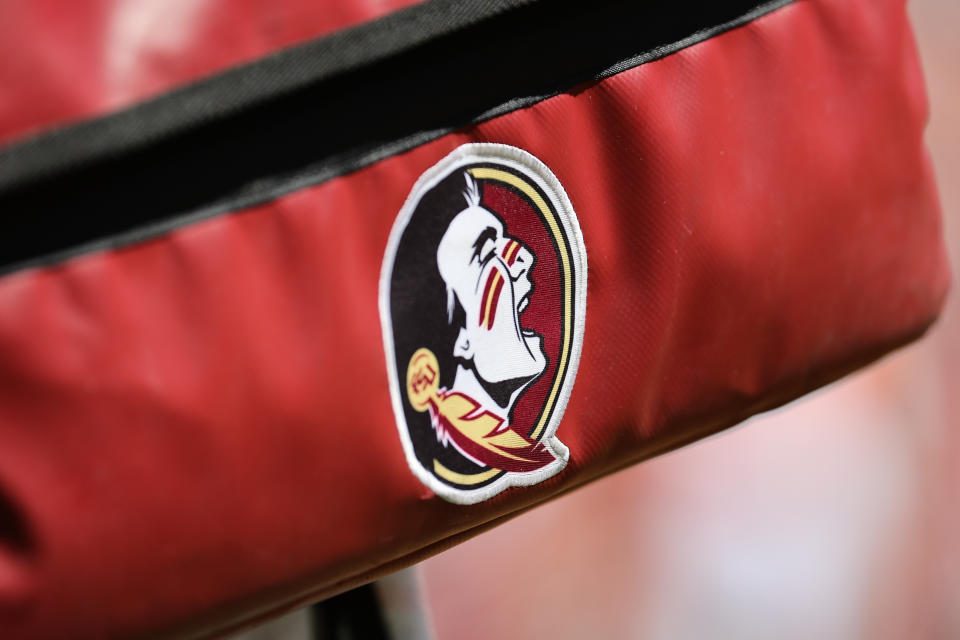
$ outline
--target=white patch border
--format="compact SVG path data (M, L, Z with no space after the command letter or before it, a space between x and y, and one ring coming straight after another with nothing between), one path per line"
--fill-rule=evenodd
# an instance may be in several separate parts
M558 179L546 165L530 153L517 147L499 143L465 143L455 149L421 175L412 188L393 225L384 256L379 283L379 308L393 411L408 465L415 476L438 496L452 503L467 505L483 502L510 488L537 484L559 473L569 461L569 450L555 435L570 397L580 362L585 324L587 289L587 256L580 226L571 202ZM544 192L556 211L570 246L573 264L574 298L574 320L572 340L565 378L556 399L552 414L540 441L554 453L557 459L542 469L525 473L507 472L491 484L475 489L458 489L444 483L421 465L415 454L405 417L402 395L395 364L394 345L390 307L390 283L399 241L423 195L459 167L482 162L495 162L519 171Z

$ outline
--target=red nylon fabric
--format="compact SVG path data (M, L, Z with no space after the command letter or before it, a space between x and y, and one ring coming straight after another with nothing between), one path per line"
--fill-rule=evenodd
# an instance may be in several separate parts
M4 638L117 637L146 634L205 635L346 587L441 549L444 543L623 466L716 431L828 381L919 335L937 315L948 283L937 201L922 138L926 104L914 46L901 1L822 0L794 3L744 26L659 60L459 132L361 170L257 207L193 224L158 239L0 278L0 506L7 515L0 539L0 629ZM497 141L528 150L551 168L570 196L582 228L589 264L586 326L579 373L557 437L571 449L568 468L538 486L512 489L470 508L446 503L421 484L407 468L390 402L377 301L381 261L395 217L418 176L461 143Z

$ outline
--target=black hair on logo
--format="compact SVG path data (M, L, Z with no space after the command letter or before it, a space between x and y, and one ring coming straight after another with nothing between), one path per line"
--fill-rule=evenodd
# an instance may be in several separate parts
M444 446L439 442L428 412L417 412L406 401L405 381L408 364L414 352L426 347L436 355L440 369L440 388L451 388L457 368L457 361L453 354L456 338L467 320L459 300L454 299L452 318L448 311L448 293L437 266L437 248L452 219L468 205L464 195L466 167L460 166L422 196L399 241L392 273L390 308L392 321L397 379L409 434L419 461L427 469L432 469L434 458L451 470L469 475L486 469L466 459L450 445ZM475 488L495 480L499 474L485 482L471 487Z

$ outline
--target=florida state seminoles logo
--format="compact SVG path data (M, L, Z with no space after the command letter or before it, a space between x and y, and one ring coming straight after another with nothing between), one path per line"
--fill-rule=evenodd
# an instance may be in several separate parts
M586 288L586 256L575 213L560 183L545 165L524 150L500 144L464 144L420 177L398 216L387 247L380 284L380 308L394 410L406 456L413 472L438 495L456 503L471 504L488 498L511 486L536 484L564 468L570 453L555 434L575 379L584 323Z

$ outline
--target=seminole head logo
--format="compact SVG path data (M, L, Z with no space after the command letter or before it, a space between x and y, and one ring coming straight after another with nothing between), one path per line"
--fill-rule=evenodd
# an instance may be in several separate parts
M422 175L398 215L385 256L380 289L380 307L394 409L403 446L412 471L439 496L454 502L469 504L484 500L511 486L530 485L554 475L565 466L570 453L555 434L571 390L579 358L584 319L586 288L586 257L575 213L558 180L543 163L521 149L497 144L468 144L460 147Z

